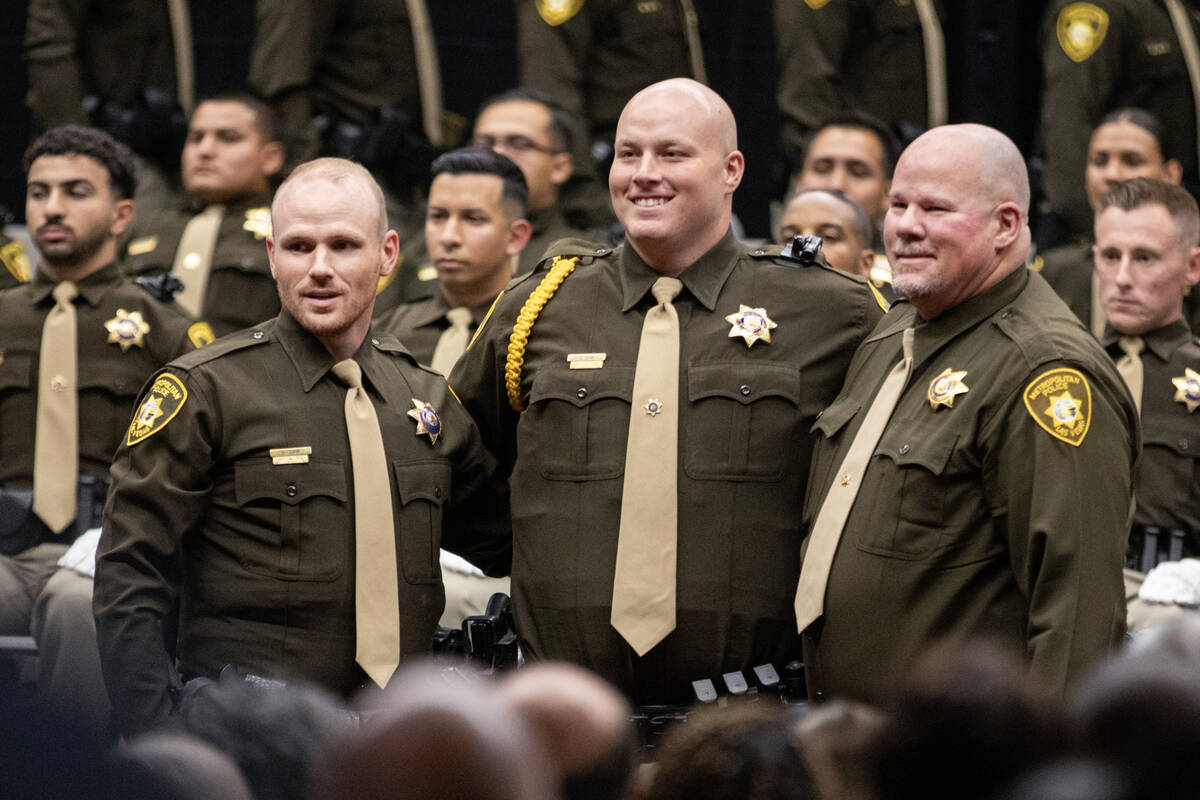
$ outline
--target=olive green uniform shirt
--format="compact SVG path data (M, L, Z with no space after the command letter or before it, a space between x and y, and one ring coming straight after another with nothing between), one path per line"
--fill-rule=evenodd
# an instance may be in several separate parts
M452 308L440 293L433 297L404 304L377 317L373 323L373 329L378 333L388 333L398 338L421 364L430 364L439 339L444 331L451 326L446 314ZM469 327L472 336L485 317L494 299L471 309L472 320Z
M80 280L75 304L77 319L78 440L80 473L95 478L98 488L107 485L110 461L128 424L136 398L146 380L163 364L195 347L189 337L190 319L179 305L161 303L110 265ZM0 485L15 488L32 487L36 435L37 391L41 340L46 317L55 304L52 294L55 284L40 272L31 283L0 293ZM138 337L113 341L106 324L136 313L150 329Z
M1045 150L1044 186L1046 202L1071 234L1089 234L1093 216L1085 193L1085 168L1088 142L1095 126L1106 113L1127 106L1145 108L1160 119L1166 133L1168 154L1181 160L1185 184L1197 184L1196 125L1192 90L1182 52L1165 5L1159 0L1094 0L1089 5L1105 14L1105 34L1085 39L1086 48L1072 50L1081 61L1073 60L1059 40L1060 15L1075 0L1056 0L1047 7L1041 33L1043 82L1041 129ZM1190 9L1194 29L1200 35L1195 11ZM1073 18L1069 13L1062 21L1064 25Z
M784 147L793 171L800 170L806 143L829 117L853 108L866 111L889 123L906 123L922 130L927 127L927 109L924 44L920 20L915 5L891 0L834 0L814 9L802 0L773 0L775 31L780 69L778 101L783 118Z
M274 317L280 310L278 290L270 269L265 240L270 233L269 196L265 193L251 195L227 205L217 235L201 316L211 325L215 335L222 336ZM123 256L123 268L131 275L159 275L171 272L184 230L198 209L190 207L166 209L137 218ZM180 280L186 280L187 275L179 275Z
M1090 329L1092 306L1092 281L1094 262L1092 249L1094 242L1090 236L1076 242L1048 249L1041 257L1039 272L1086 328Z
M344 418L346 387L330 372L335 358L284 311L279 317L169 364L157 377L171 375L187 396L173 405L157 388L143 394L164 409L148 436L117 451L97 562L95 606L102 663L118 721L126 734L149 728L170 713L174 665L163 643L173 602L179 600L178 671L182 678L215 677L226 664L271 679L304 679L341 693L353 692L366 678L355 661L354 491L351 459ZM494 459L481 447L478 432L437 373L421 367L393 337L371 334L355 355L378 417L391 477L398 573L402 656L428 651L444 601L438 558L439 546L458 552L487 571L505 574L508 569L507 515L501 494L488 494ZM434 443L407 414L416 399L432 404L441 419L441 432ZM311 447L302 463L281 463L271 449ZM151 419L143 402L134 420Z
M843 390L816 423L818 438L804 517L810 526L885 375L901 360L901 331L916 324L913 371L871 458L835 553L824 602L824 616L804 631L806 676L811 698L848 696L874 702L885 700L923 649L942 638L992 637L1022 653L1051 685L1062 689L1105 656L1123 635L1125 613L1122 574L1130 511L1132 467L1139 449L1137 413L1110 359L1039 276L1020 268L994 286L925 323L907 302L893 308L854 356ZM928 393L946 370L957 371L967 390L934 409Z
M514 611L523 651L530 659L565 659L592 669L643 704L689 700L691 680L794 657L798 650L792 601L799 573L800 514L812 442L810 424L837 392L852 352L882 313L862 279L819 264L804 267L745 247L729 234L679 276L685 288L674 302L680 323L677 605L675 630L640 659L609 623L629 418L646 400L631 396L645 311L655 303L649 290L658 276L627 243L616 250L569 240L557 252L584 257L540 312L524 353L519 392L528 406L519 414L510 407L505 388L506 351L517 313L546 273L544 267L508 287L451 375L451 384L480 427L485 442L498 458L512 490ZM762 309L776 325L768 342L732 338L729 316L743 305ZM580 353L602 354L602 369L569 369L567 356Z
M1186 369L1200 372L1200 343L1181 319L1162 328L1142 335L1145 345L1141 357L1144 375L1141 415L1143 450L1134 481L1136 503L1133 524L1188 531L1200 538L1200 408L1190 412L1186 403L1177 398L1180 391L1173 380L1186 380ZM1124 355L1117 343L1120 335L1110 328L1102 341L1114 362ZM1195 538L1185 546L1185 555L1192 557L1199 555ZM1200 404L1199 389L1192 400Z

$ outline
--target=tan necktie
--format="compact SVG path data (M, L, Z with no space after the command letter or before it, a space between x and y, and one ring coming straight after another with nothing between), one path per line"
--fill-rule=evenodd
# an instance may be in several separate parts
M693 78L700 83L707 83L706 73L700 36L698 20L698 16L692 0L680 0L680 4L684 23L685 35L689 57L689 62Z
M825 592L832 563L842 532L877 444L889 420L912 370L914 329L910 328L903 332L903 357L888 375L865 415L814 521L803 563L795 601L798 630L802 631L822 615Z
M389 472L376 412L362 384L361 368L353 359L337 362L333 367L334 374L350 387L345 398L345 415L353 468L355 533L356 661L379 687L385 687L398 664L400 653L400 631L398 589L398 568L391 499Z
M1092 298L1091 302L1090 325L1092 335L1099 339L1103 334L1108 321L1100 290L1100 286L1098 277L1093 269L1091 277Z
M215 204L207 207L188 222L183 232L172 268L172 274L183 283L184 287L174 298L194 317L200 317L203 308L207 284L218 232L223 218L224 206Z
M1188 12L1182 0L1166 0L1166 6L1178 39L1188 75L1194 103L1195 123L1197 127L1197 149L1200 156L1200 50Z
M675 628L676 590L678 429L679 411L679 321L672 301L680 292L683 284L676 278L660 277L651 290L658 304L647 311L643 324L634 379L632 406L628 435L611 617L611 623L641 657Z
M45 319L40 349L35 438L33 510L53 532L60 533L76 516L78 471L77 326L75 307L72 302L79 292L71 281L62 281L55 286L53 293L56 303Z
M1126 384L1132 396L1139 414L1141 410L1144 379L1144 366L1140 355L1144 347L1144 340L1138 336L1122 336L1118 343L1124 354L1116 363L1116 368Z
M431 366L444 375L448 375L458 359L465 351L469 343L472 316L470 310L464 307L459 307L448 310L445 315L451 324L439 337L432 357Z
M422 114L422 127L430 143L437 146L442 145L442 114L443 104L441 78L434 37L428 15L425 0L406 0L413 40L415 60L417 65L418 88Z
M195 80L193 41L190 12L187 0L168 0L168 7L172 36L173 48L176 71L177 101L186 114L190 114L194 108Z
M948 117L947 78L944 35L932 0L914 0L922 31L925 60L927 90L928 128L946 124Z

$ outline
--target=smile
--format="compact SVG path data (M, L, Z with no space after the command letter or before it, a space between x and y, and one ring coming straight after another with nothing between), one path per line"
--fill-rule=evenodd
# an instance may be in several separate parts
M668 198L656 197L651 198L637 198L633 201L636 206L646 208L661 206L666 204L669 200Z

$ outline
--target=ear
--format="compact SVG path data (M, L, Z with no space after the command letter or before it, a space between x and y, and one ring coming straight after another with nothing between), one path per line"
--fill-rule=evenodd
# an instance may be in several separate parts
M724 182L727 190L731 194L738 188L743 176L745 163L743 154L738 150L734 150L726 156L723 173Z
M275 244L273 236L270 235L266 237L266 246L271 274L273 278L277 280L277 277L275 261Z
M861 250L858 258L859 274L869 279L875 258L875 254L873 250L866 248Z
M1172 158L1165 161L1163 167L1163 180L1176 185L1180 184L1182 177L1182 168L1181 163L1177 160Z
M133 199L123 199L118 201L114 205L112 215L112 221L110 227L110 233L114 236L121 236L132 222L135 216L135 204Z
M521 218L510 223L506 241L505 253L509 255L515 255L521 252L529 242L532 232L532 227L528 220Z
M1190 288L1200 282L1200 247L1192 247L1189 254L1186 275L1186 283Z
M574 169L573 155L568 152L561 152L551 156L551 166L549 176L551 184L558 186L566 182L572 176Z
M382 251L383 251L383 260L379 274L380 277L385 277L391 274L395 268L397 263L400 249L397 232L394 230L388 230L385 235Z
M1014 245L1020 237L1025 226L1020 209L1015 203L1006 202L999 205L995 212L995 217L998 225L995 237L995 243L998 250L1006 249Z
M263 175L269 178L279 172L282 168L285 158L285 151L284 146L281 142L273 141L265 144L262 149L261 154L262 163L261 164Z

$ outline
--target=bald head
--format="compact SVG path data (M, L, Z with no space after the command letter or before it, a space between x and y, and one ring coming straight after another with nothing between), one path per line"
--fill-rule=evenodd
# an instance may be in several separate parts
M381 237L386 233L388 224L385 201L382 190L370 172L360 164L346 159L325 157L305 162L294 169L276 191L272 204L272 220L274 224L276 209L285 198L300 186L308 184L313 181L324 181L336 184L357 184L371 197L378 211L378 229Z
M688 108L687 122L696 125L704 125L707 129L706 134L711 135L722 151L729 152L737 149L737 134L736 123L731 109L721 96L705 85L689 78L673 78L650 85L637 93L630 99L622 113L622 119L628 114L640 112L643 105L660 106L666 104L676 109Z
M1030 200L1030 188L1024 158L1013 141L999 130L979 124L962 124L935 127L913 141L902 154L900 161L937 154L945 161L946 167L972 180L981 196L993 203L1012 202L1019 208L1023 219L1028 219Z

